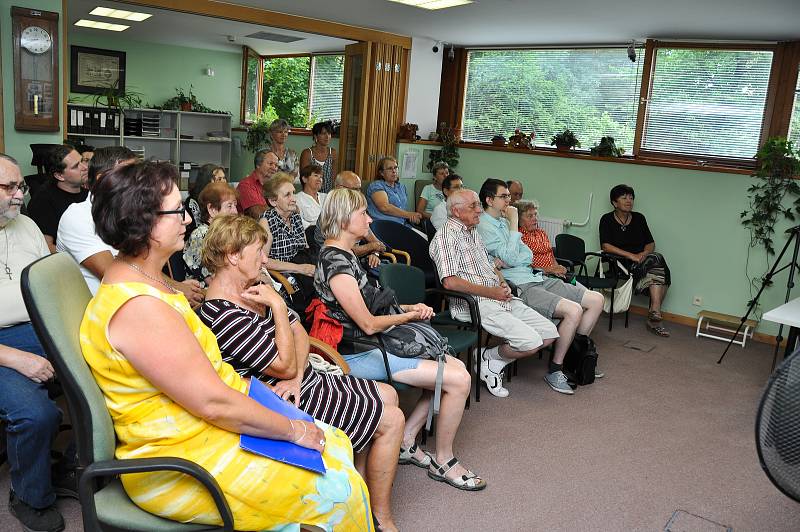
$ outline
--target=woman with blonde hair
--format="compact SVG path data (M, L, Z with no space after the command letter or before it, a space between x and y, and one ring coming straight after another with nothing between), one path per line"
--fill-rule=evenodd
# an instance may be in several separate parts
M421 213L407 210L407 191L405 185L399 181L399 174L397 160L393 157L382 157L377 164L377 173L375 179L368 187L366 193L368 204L368 211L371 218L375 220L386 220L410 226L419 224L422 218ZM418 230L421 235L427 239L426 234Z
M354 244L367 234L371 220L364 196L358 191L340 188L329 193L321 215L321 230L326 239L320 254L314 280L317 293L327 307L330 315L356 336L379 334L401 324L430 319L433 314L432 308L421 303L414 305L401 305L401 314L373 313L366 303L377 301L381 290L369 280L352 250ZM486 482L461 464L453 452L453 444L470 390L470 376L462 362L447 354L443 372L441 401L435 436L437 449L430 455L417 446L416 439L425 422L437 376L438 363L432 359L405 358L388 352L388 364L394 381L422 388L423 394L407 419L401 448L400 463L410 463L427 470L429 477L463 490L476 491L486 487ZM352 375L369 379L387 379L382 353L377 349L364 350L362 343L343 340L337 347L350 366Z
M286 142L288 138L290 130L290 125L285 119L276 119L269 125L270 142L267 147L272 152L278 157L278 167L280 171L290 174L293 178L297 179L299 168L298 161L298 157L295 151L286 146Z

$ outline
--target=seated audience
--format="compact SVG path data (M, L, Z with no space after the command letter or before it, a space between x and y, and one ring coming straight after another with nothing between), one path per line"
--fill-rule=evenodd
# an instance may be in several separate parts
M490 256L494 258L504 279L516 286L516 294L528 306L541 315L551 320L559 320L558 329L559 336L555 343L550 368L551 373L561 370L564 358L576 334L589 336L603 309L603 296L580 285L573 285L554 277L545 277L541 271L532 270L533 253L521 240L521 233L517 231L517 209L510 206L510 195L504 181L487 178L478 194L485 211L480 216L478 231ZM548 383L557 391L565 390L554 379L548 379ZM603 373L596 368L595 377L604 377Z
M224 168L218 165L211 163L202 165L199 169L197 176L189 188L188 195L184 203L192 218L192 223L187 226L187 231L184 239L188 240L202 218L202 211L198 199L201 192L209 183L222 182L227 182Z
M366 193L369 215L376 220L385 220L407 225L413 228L411 224L419 224L422 218L418 212L406 210L407 198L407 193L405 185L399 181L398 163L394 157L384 157L377 163L377 174L374 181L368 187ZM424 232L414 229L419 233L427 239Z
M312 128L312 137L315 143L312 147L304 149L301 153L300 158L300 167L301 169L311 164L315 164L322 167L322 183L321 192L326 193L330 192L334 187L334 176L336 169L337 150L329 145L333 134L332 126L330 121L315 123Z
M3 306L0 314L0 417L4 425L10 481L9 511L27 530L42 531L64 530L64 521L55 504L57 495L67 495L77 498L77 485L74 469L68 469L64 463L51 472L51 446L58 432L63 413L49 397L45 383L54 378L54 368L48 360L31 324L21 293L20 282L23 269L31 263L49 254L50 250L42 233L31 219L20 213L27 188L16 160L0 153L0 231L4 236L0 241L0 297ZM74 452L68 452L67 461L74 460Z
M237 214L237 198L236 189L224 182L211 182L199 194L198 201L201 208L201 217L197 222L197 227L185 245L183 253L183 258L187 268L187 273L189 277L197 280L206 286L210 281L211 272L202 265L201 254L203 243L209 230L209 226L216 216L226 214Z
M519 230L522 242L530 249L533 255L532 266L546 274L564 279L567 273L567 268L558 263L553 252L553 246L546 232L538 227L538 206L536 202L521 201L516 204L519 221Z
M88 192L85 188L88 174L88 164L84 162L80 154L71 146L63 145L55 147L49 152L46 162L46 172L50 177L48 182L30 201L27 207L28 215L34 220L45 237L51 252L56 252L56 240L59 221L61 216L70 204L85 201Z
M433 165L432 171L433 177L433 183L425 185L422 190L416 206L416 211L421 215L423 219L430 219L433 211L437 206L445 201L445 197L443 193L442 186L443 181L449 174L449 167L446 162L440 161Z
M354 246L352 250L355 255L361 260L363 266L370 268L377 268L380 264L380 253L385 252L387 249L385 245L375 237L371 230L370 230L364 239L359 240ZM358 191L361 191L361 179L357 174L351 171L343 171L336 176L335 183L335 189L342 188ZM324 245L325 238L322 233L319 218L315 224L314 237L314 244L318 252Z
M511 196L511 205L514 206L522 199L524 191L523 187L520 181L512 180L505 182Z
M391 508L391 491L404 424L403 412L397 407L398 399L395 390L389 385L346 375L340 376L316 371L308 362L309 340L307 333L293 312L289 311L282 297L268 285L259 283L261 268L266 265L265 245L268 233L257 223L247 216L220 216L211 226L203 247L203 264L213 275L205 302L200 309L200 317L216 336L223 358L244 378L258 378L268 383L276 393L291 401L315 418L342 430L348 435L370 492L373 511L382 529L394 529Z
M649 295L650 300L647 325L648 330L659 336L667 337L671 334L662 324L661 305L667 290L671 283L670 271L663 256L655 251L655 243L644 215L633 211L635 194L633 188L621 183L610 190L610 200L614 210L602 216L599 223L600 242L602 251L620 256L629 261L634 279L634 293Z
M263 192L271 207L263 215L259 223L271 233L272 241L269 252L268 268L284 273L297 274L288 276L290 281L295 280L297 291L292 297L292 307L302 318L308 304L313 296L313 277L315 269L307 243L300 215L297 211L297 203L294 191L293 177L280 171L264 184Z
M92 212L99 237L120 252L86 310L80 331L83 354L108 404L117 439L116 458L177 457L187 459L212 472L230 506L236 530L280 529L301 523L329 528L345 522L354 529L367 529L371 524L367 487L351 462L351 442L343 432L325 424L291 420L264 407L247 396L248 384L221 356L216 339L190 307L184 296L162 281L159 274L170 256L183 248L183 233L190 220L176 184L178 172L173 164L147 162L115 167L95 186ZM129 497L144 510L169 520L219 526L221 521L210 495L188 476L178 472L155 472L121 476L121 481ZM322 452L328 473L322 475L256 455L240 448L240 434L290 441ZM322 486L335 486L322 492Z
M303 167L300 172L300 178L302 189L296 196L297 204L304 229L316 224L321 212L321 206L324 202L327 194L320 191L323 183L322 176L322 168L316 164L312 164Z
M275 154L278 159L278 167L279 171L290 174L295 180L298 176L298 158L296 152L285 145L289 135L290 129L289 123L283 119L275 119L269 127L270 139L267 149Z
M368 233L371 221L364 196L358 191L339 188L330 193L324 206L320 224L326 240L320 254L314 281L318 296L327 307L329 315L340 322L345 330L357 336L379 334L397 325L431 318L433 310L424 304L404 305L400 314L379 313L387 310L378 311L375 304L380 289L369 280L352 250L353 246ZM462 361L447 355L443 373L441 403L435 434L436 452L429 455L417 447L416 439L425 422L436 381L439 364L432 359L404 358L388 352L388 363L394 381L422 388L424 392L406 421L399 463L411 463L428 470L428 477L445 482L459 489L473 491L485 488L486 482L463 466L454 456L453 443L470 389L470 377ZM343 340L337 347L350 366L351 375L366 379L387 379L386 368L381 351L377 349L364 350L361 344ZM372 303L378 315L372 313L366 302Z
M93 157L96 149L92 146L81 143L74 146L76 150L81 155L82 161L88 165Z
M430 245L430 253L444 288L473 295L477 299L483 329L504 341L501 346L485 349L481 353L480 376L492 394L499 397L506 397L509 393L502 383L504 367L514 360L530 356L552 343L559 335L554 324L529 307L520 299L513 296L511 289L488 254L477 228L482 210L480 201L476 192L466 189L452 191L447 201L449 216L446 222L436 234ZM567 394L573 393L562 370L551 367L544 380L555 390ZM452 318L462 321L470 321L468 305L460 299L452 298L449 303Z
M452 191L461 189L463 185L463 180L458 174L450 174L442 181L442 192L446 200L446 199ZM430 220L436 230L440 229L448 217L446 201L442 201L433 210Z
M58 225L56 249L60 252L69 253L79 265L82 274L92 294L96 293L104 272L113 260L116 250L106 244L97 236L91 212L93 198L91 190L104 173L121 164L130 164L136 161L136 155L130 149L120 146L98 148L89 164L88 175L88 187L90 192L84 201L69 205L62 216Z
M255 154L254 159L255 170L238 184L237 189L239 196L237 207L239 212L246 214L257 220L262 216L267 209L267 202L263 195L263 189L264 183L278 171L278 156L266 149L262 149Z

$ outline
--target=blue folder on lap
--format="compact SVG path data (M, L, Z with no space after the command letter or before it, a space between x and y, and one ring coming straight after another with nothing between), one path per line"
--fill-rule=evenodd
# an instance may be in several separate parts
M240 438L240 447L246 450L280 462L303 468L321 474L325 474L326 469L319 451L309 449L287 441L270 439L246 435L242 434ZM300 420L313 423L314 419L309 415L283 399L257 379L252 378L248 395L263 406L292 420Z

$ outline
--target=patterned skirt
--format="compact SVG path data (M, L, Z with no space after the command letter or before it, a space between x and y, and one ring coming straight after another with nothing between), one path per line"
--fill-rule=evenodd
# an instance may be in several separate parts
M309 364L305 371L301 387L300 408L315 418L339 429L346 433L351 440L354 452L361 452L371 440L382 418L384 407L376 382L347 375L343 376L317 372Z

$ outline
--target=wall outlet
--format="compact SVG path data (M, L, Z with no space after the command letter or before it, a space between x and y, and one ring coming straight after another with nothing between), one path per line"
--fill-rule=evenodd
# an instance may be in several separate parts
M703 300L701 296L694 296L692 300L692 304L695 306L702 306Z

